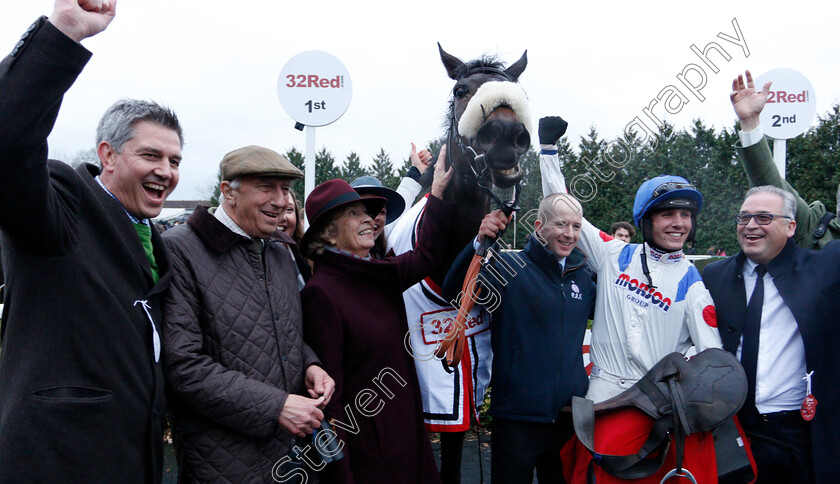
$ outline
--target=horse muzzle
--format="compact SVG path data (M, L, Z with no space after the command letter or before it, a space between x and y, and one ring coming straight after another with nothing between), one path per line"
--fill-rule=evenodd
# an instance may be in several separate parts
M484 160L490 171L493 184L502 189L511 187L521 180L523 173L519 165L519 160L528 150L530 146L530 135L522 122L511 122L496 120L490 120L483 124L476 134L475 145L484 155Z

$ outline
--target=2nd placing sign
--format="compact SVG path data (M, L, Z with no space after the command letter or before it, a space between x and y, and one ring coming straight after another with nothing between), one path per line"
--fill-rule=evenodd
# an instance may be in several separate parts
M346 67L335 57L323 51L307 51L296 55L287 62L281 71L278 83L278 96L285 111L296 121L307 126L325 126L337 120L346 112L352 97L352 84Z

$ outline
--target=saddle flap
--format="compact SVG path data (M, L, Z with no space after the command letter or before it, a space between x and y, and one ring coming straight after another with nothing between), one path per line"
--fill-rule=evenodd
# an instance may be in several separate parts
M736 357L723 349L709 348L688 359L679 353L671 353L663 358L635 385L617 396L594 405L594 412L633 407L637 408L655 419L672 414L674 405L669 382L672 378L678 385L681 394L680 403L684 417L685 430L687 434L702 431L712 430L737 413L746 399L747 386L745 373Z
M574 397L572 401L573 423L578 439L593 455L593 461L613 476L626 479L650 476L660 467L664 460L645 458L656 450L663 450L669 444L668 431L674 429L680 435L713 430L734 416L744 403L747 391L746 375L738 360L732 354L721 349L706 349L689 359L678 353L669 354L661 360L637 383L619 395L598 404L586 399ZM595 452L594 441L595 417L598 413L633 407L639 409L656 421L642 449L636 454L624 456L605 455Z

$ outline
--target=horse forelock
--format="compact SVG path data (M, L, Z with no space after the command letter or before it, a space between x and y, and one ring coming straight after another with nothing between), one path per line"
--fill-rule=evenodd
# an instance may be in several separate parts
M497 69L504 70L505 64L495 56L491 55L486 55L478 59L472 60L465 63L458 67L455 71L456 78L460 80L472 71L481 69L482 68Z

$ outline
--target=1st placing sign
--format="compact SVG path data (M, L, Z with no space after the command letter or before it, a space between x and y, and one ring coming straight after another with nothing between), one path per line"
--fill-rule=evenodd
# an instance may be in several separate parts
M352 97L352 84L346 67L335 57L323 51L307 51L296 55L286 63L281 71L278 82L278 96L285 111L296 121L307 126L325 126L337 120L346 112Z

